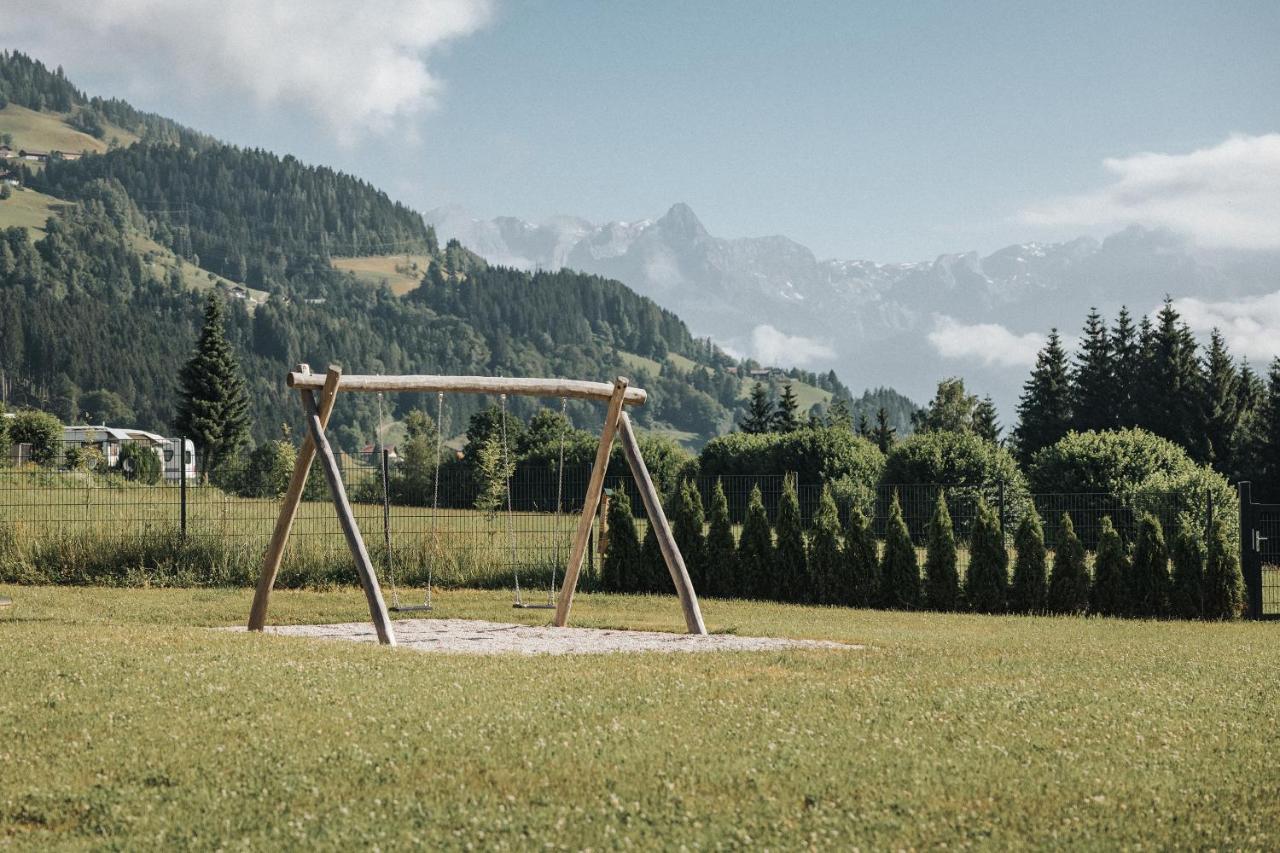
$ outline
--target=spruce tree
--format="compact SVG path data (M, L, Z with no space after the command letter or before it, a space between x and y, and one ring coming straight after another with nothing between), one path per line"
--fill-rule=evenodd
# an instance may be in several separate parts
M881 406L876 412L876 424L872 432L871 439L883 454L887 454L892 448L896 442L896 428L890 425L887 410Z
M1171 298L1167 296L1156 323L1149 333L1145 368L1139 390L1148 429L1181 445L1196 461L1204 461L1209 455L1202 408L1204 378L1193 335L1173 306Z
M1140 519L1138 531L1129 578L1129 611L1133 616L1153 618L1165 615L1168 608L1169 586L1168 552L1160 520L1151 513L1144 513Z
M210 291L206 304L203 324L194 355L180 371L180 398L174 426L179 434L193 441L202 461L201 469L207 477L247 439L249 424L248 408L249 402L244 381L235 355L225 333L221 301L215 291Z
M1138 425L1138 401L1137 384L1141 371L1142 353L1137 331L1127 307L1121 306L1116 322L1111 331L1110 346L1114 387L1113 397L1115 422L1118 427L1125 428Z
M1019 459L1026 466L1037 451L1056 442L1068 432L1071 424L1071 395L1066 356L1057 329L1052 329L1046 345L1037 356L1037 363L1025 385L1018 407L1019 422L1014 434L1014 441Z
M1243 582L1236 549L1232 547L1225 520L1220 516L1215 516L1209 532L1203 582L1203 618L1213 620L1235 619L1240 613L1243 605Z
M809 559L811 601L822 604L841 604L844 586L845 563L841 553L839 516L836 503L829 485L824 484L817 512L814 517Z
M973 412L973 432L985 441L992 444L999 444L1002 428L998 420L998 415L992 398L988 395L978 402Z
M1221 333L1215 328L1211 332L1210 344L1205 360L1203 415L1209 462L1220 471L1230 473L1233 467L1236 446L1241 420L1241 379Z
M880 569L881 581L880 599L883 606L893 609L916 609L920 604L920 574L916 552L903 516L898 496L895 492L891 501L886 536Z
M1079 614L1085 612L1089 603L1090 583L1085 557L1085 551L1074 530L1074 526L1069 513L1063 513L1061 528L1050 575L1046 601L1048 610L1053 613L1064 614Z
M800 428L800 421L797 413L798 409L798 399L793 390L791 383L786 383L778 400L777 406L772 417L771 428L773 432L782 433L794 432Z
M745 598L764 599L772 597L775 591L773 587L774 546L771 527L764 506L759 486L755 485L750 493L747 510L738 545L739 595Z
M856 432L859 436L870 439L872 436L872 431L868 420L865 413L859 413L857 420Z
M692 479L686 479L679 488L672 518L672 531L695 589L702 589L706 582L706 543L704 530L705 514L701 495Z
M1180 518L1172 554L1173 569L1170 592L1170 613L1176 617L1184 619L1200 619L1203 612L1203 592L1205 564L1205 546L1199 530L1185 518Z
M1095 555L1094 580L1090 597L1090 608L1092 612L1105 616L1125 616L1129 608L1129 575L1131 570L1123 544L1109 516L1104 516L1101 523L1101 530Z
M943 491L939 490L934 512L929 524L924 573L923 601L926 608L938 611L953 611L959 608L960 592L955 539L952 520Z
M1101 314L1094 307L1087 316L1072 378L1072 428L1078 431L1114 429L1118 424L1115 369L1112 357L1112 342Z
M757 381L752 388L746 413L740 425L741 432L753 434L761 434L771 430L773 418L773 408L766 387Z
M1031 506L1021 520L1015 536L1016 557L1009 597L1011 610L1020 613L1038 613L1044 611L1047 592L1047 557L1041 520L1034 506Z
M742 591L736 587L738 577L737 550L727 498L721 481L717 479L712 495L709 526L706 541L704 581L704 589L699 591L709 596L742 596Z
M608 544L601 566L601 588L608 592L630 592L636 588L635 579L641 568L641 545L629 499L624 489L617 489L611 499L607 515L608 525Z
M840 603L863 608L878 606L881 587L880 566L877 554L877 548L870 520L856 504L850 510L845 530L842 555L845 568L842 576L845 580L844 591L840 598Z
M1272 362L1268 371L1267 396L1257 431L1258 438L1259 478L1261 486L1260 492L1266 500L1280 500L1280 357L1276 357Z
M1254 480L1261 489L1265 489L1263 465L1266 427L1269 410L1267 387L1263 381L1252 369L1247 360L1242 359L1238 382L1238 403L1239 421L1232 445L1230 470L1226 473L1230 480Z
M1008 555L998 516L985 500L979 499L976 518L971 535L969 564L965 576L965 596L968 607L978 612L999 613L1006 609L1008 598Z
M803 526L795 476L790 474L785 477L778 510L775 551L776 555L775 572L779 600L797 602L811 601L811 595Z

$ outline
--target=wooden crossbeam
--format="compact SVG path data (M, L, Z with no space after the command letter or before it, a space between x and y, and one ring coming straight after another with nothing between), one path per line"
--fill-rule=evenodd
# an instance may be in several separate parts
M346 375L341 377L339 389L345 391L498 394L575 398L607 401L612 398L615 386L609 383L551 378L514 378L470 376L398 375ZM291 388L319 390L323 384L323 378L308 372L295 371L287 375L287 383ZM643 388L627 388L624 402L628 405L643 405L648 397Z

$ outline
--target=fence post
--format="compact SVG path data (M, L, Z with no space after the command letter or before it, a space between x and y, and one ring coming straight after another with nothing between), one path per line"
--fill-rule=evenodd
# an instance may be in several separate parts
M184 542L187 537L187 524L188 502L186 460L185 437L179 437L178 442L179 446L177 455L180 489L180 536Z
M1241 481L1238 485L1239 507L1239 549L1240 563L1246 590L1245 617L1251 619L1261 619L1262 615L1261 561L1254 547L1254 531L1251 481Z

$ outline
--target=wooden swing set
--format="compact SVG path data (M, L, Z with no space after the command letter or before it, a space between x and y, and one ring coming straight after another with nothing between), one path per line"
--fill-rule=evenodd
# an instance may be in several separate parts
M303 363L286 377L286 384L299 392L306 415L307 434L299 451L267 551L247 624L250 631L261 631L264 627L270 598L313 461L318 455L341 526L355 562L377 637L382 644L395 645L395 635L379 582L349 502L335 455L324 433L339 391L495 394L586 399L608 402L606 414L583 505L569 553L553 621L555 627L566 627L591 528L600 501L615 434L619 439L679 599L689 634L707 634L698 600L646 464L625 406L645 404L647 397L645 390L629 386L627 378L619 377L612 384L579 380L419 375L342 375L341 368L331 365L325 375L315 374Z

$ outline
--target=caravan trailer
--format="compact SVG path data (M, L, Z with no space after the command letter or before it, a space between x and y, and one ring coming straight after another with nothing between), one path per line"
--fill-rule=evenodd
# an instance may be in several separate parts
M64 444L68 446L92 446L98 448L107 466L114 467L118 464L121 448L127 443L139 443L153 448L162 463L163 476L166 481L176 482L183 478L193 480L197 479L194 446L192 440L170 439L152 432L128 428L114 428L101 426L66 426L63 431ZM179 445L184 445L180 454Z

